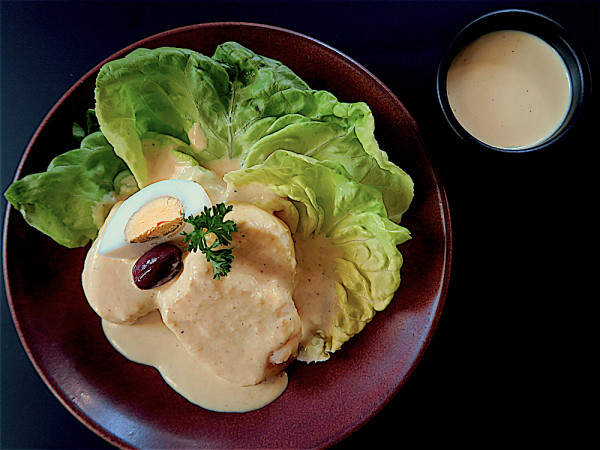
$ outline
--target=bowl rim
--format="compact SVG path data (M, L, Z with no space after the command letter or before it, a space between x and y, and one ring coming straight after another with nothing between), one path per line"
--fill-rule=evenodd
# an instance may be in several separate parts
M568 133L577 124L587 104L592 88L591 72L587 58L581 48L577 46L565 27L555 20L538 12L524 9L503 9L491 11L475 18L459 29L446 47L439 61L436 73L436 95L443 114L450 127L462 140L470 146L512 154L522 154L550 147ZM561 126L546 139L529 147L511 148L498 147L484 143L473 136L460 124L451 110L446 93L446 76L454 57L464 46L487 33L501 30L514 30L528 32L540 38L557 51L564 61L566 53L571 64L565 61L571 77L571 85L576 84L577 90L572 90L572 100L570 109ZM578 77L573 81L573 73Z

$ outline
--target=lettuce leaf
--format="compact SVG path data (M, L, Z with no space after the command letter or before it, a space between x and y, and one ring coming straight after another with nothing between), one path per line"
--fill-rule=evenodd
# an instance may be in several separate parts
M294 235L295 239L308 237L316 234L326 236L334 247L342 250L343 256L336 258L336 271L339 281L336 287L339 310L330 329L317 330L310 342L301 349L299 359L307 361L323 360L341 347L343 343L362 330L375 314L387 307L400 283L400 269L404 260L397 246L410 239L409 230L388 219L380 189L354 181L344 167L337 162L319 161L313 158L287 151L280 150L273 153L262 163L251 168L227 173L224 180L235 189L242 189L245 184L260 182L277 195L291 199L298 211L299 219Z
M283 63L259 55L233 41L219 45L212 57L180 48L137 49L125 57L103 65L96 80L95 111L101 131L85 137L78 148L55 158L44 173L29 175L11 185L4 196L21 211L27 222L66 247L82 246L95 237L114 203L164 176L190 179L204 185L217 199L226 189L235 189L251 183L261 183L279 197L269 199L294 225L292 230L296 239L324 236L341 254L334 260L338 281L335 287L339 310L330 326L316 331L301 349L300 360L313 361L326 359L388 305L400 283L400 271L403 261L398 245L411 238L408 230L398 224L412 201L414 185L410 176L390 160L375 140L375 120L366 102L343 103L329 92L314 90ZM227 186L208 168L212 162L226 158L238 160L242 168L224 176Z
M108 63L101 68L96 83L96 110L101 129L118 154L128 165L142 188L149 182L141 140L146 133L151 132L174 137L189 145L188 153L202 165L220 158L240 158L242 169L261 164L276 150L283 149L310 156L321 161L335 161L342 165L354 181L380 186L389 217L398 223L413 198L413 182L407 174L389 160L387 154L380 149L374 135L374 121L372 113L366 103L342 103L329 92L313 90L288 67L277 61L259 55L235 42L228 42L218 46L212 58L190 50L167 47L155 49L137 49L125 57Z
M223 66L211 59L190 50L166 48L156 51L141 48L136 50L124 58L102 66L96 81L96 113L102 131L119 156L127 163L141 188L147 184L147 172L140 138L147 132L154 132L174 137L187 144L191 144L188 132L195 123L203 123L203 128L216 134L209 136L213 147L223 151L225 140L226 111L224 102L229 88L228 76Z
M3 195L20 212L29 224L49 236L61 245L71 248L85 246L90 239L95 238L111 207L119 200L133 193L138 188L126 164L116 156L111 146L100 132L95 132L82 139L79 149L74 149L54 158L49 165L46 172L28 175L12 184Z

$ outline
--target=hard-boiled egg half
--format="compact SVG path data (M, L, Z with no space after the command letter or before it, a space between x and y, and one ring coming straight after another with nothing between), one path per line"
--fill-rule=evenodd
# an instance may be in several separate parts
M200 184L187 180L172 179L158 182L148 185L125 200L118 208L108 223L105 230L98 249L100 255L117 258L137 258L156 245L181 238L181 232L192 226L184 222L184 218L198 214L206 207L211 207L211 202L206 192Z

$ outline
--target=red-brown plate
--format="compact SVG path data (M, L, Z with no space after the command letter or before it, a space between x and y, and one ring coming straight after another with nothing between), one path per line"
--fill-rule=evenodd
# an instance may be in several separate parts
M257 411L240 414L210 412L193 405L169 388L155 369L125 360L104 338L99 319L87 304L79 281L87 248L68 250L27 225L15 208L7 208L4 233L4 272L9 304L20 338L37 371L64 406L84 424L117 447L126 448L216 448L303 448L326 447L342 440L376 414L403 385L419 361L436 327L447 291L452 249L450 219L444 190L422 144L417 125L395 95L362 66L336 50L307 36L275 27L245 23L208 23L176 29L144 39L108 58L78 81L58 102L43 121L26 150L16 177L44 170L52 157L69 149L56 146L70 137L72 122L93 105L94 82L99 67L110 59L121 57L137 47L171 46L189 48L211 56L218 44L232 39L263 55L282 61L314 88L332 91L342 102L366 101L375 115L376 138L392 159L415 179L415 199L403 222L414 238L400 247L405 259L402 284L390 306L376 316L363 332L351 340L326 363L312 364L294 363L288 370L290 381L287 391L273 403ZM36 268L32 267L22 254L36 255Z

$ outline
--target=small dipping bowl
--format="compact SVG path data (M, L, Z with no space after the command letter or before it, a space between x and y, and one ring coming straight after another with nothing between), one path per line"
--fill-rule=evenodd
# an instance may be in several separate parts
M462 139L473 145L510 153L528 152L546 147L557 141L572 128L580 114L591 86L589 67L583 53L570 43L565 29L555 21L535 12L511 9L492 12L476 19L461 30L450 44L439 64L437 75L437 94L444 114L451 127Z

